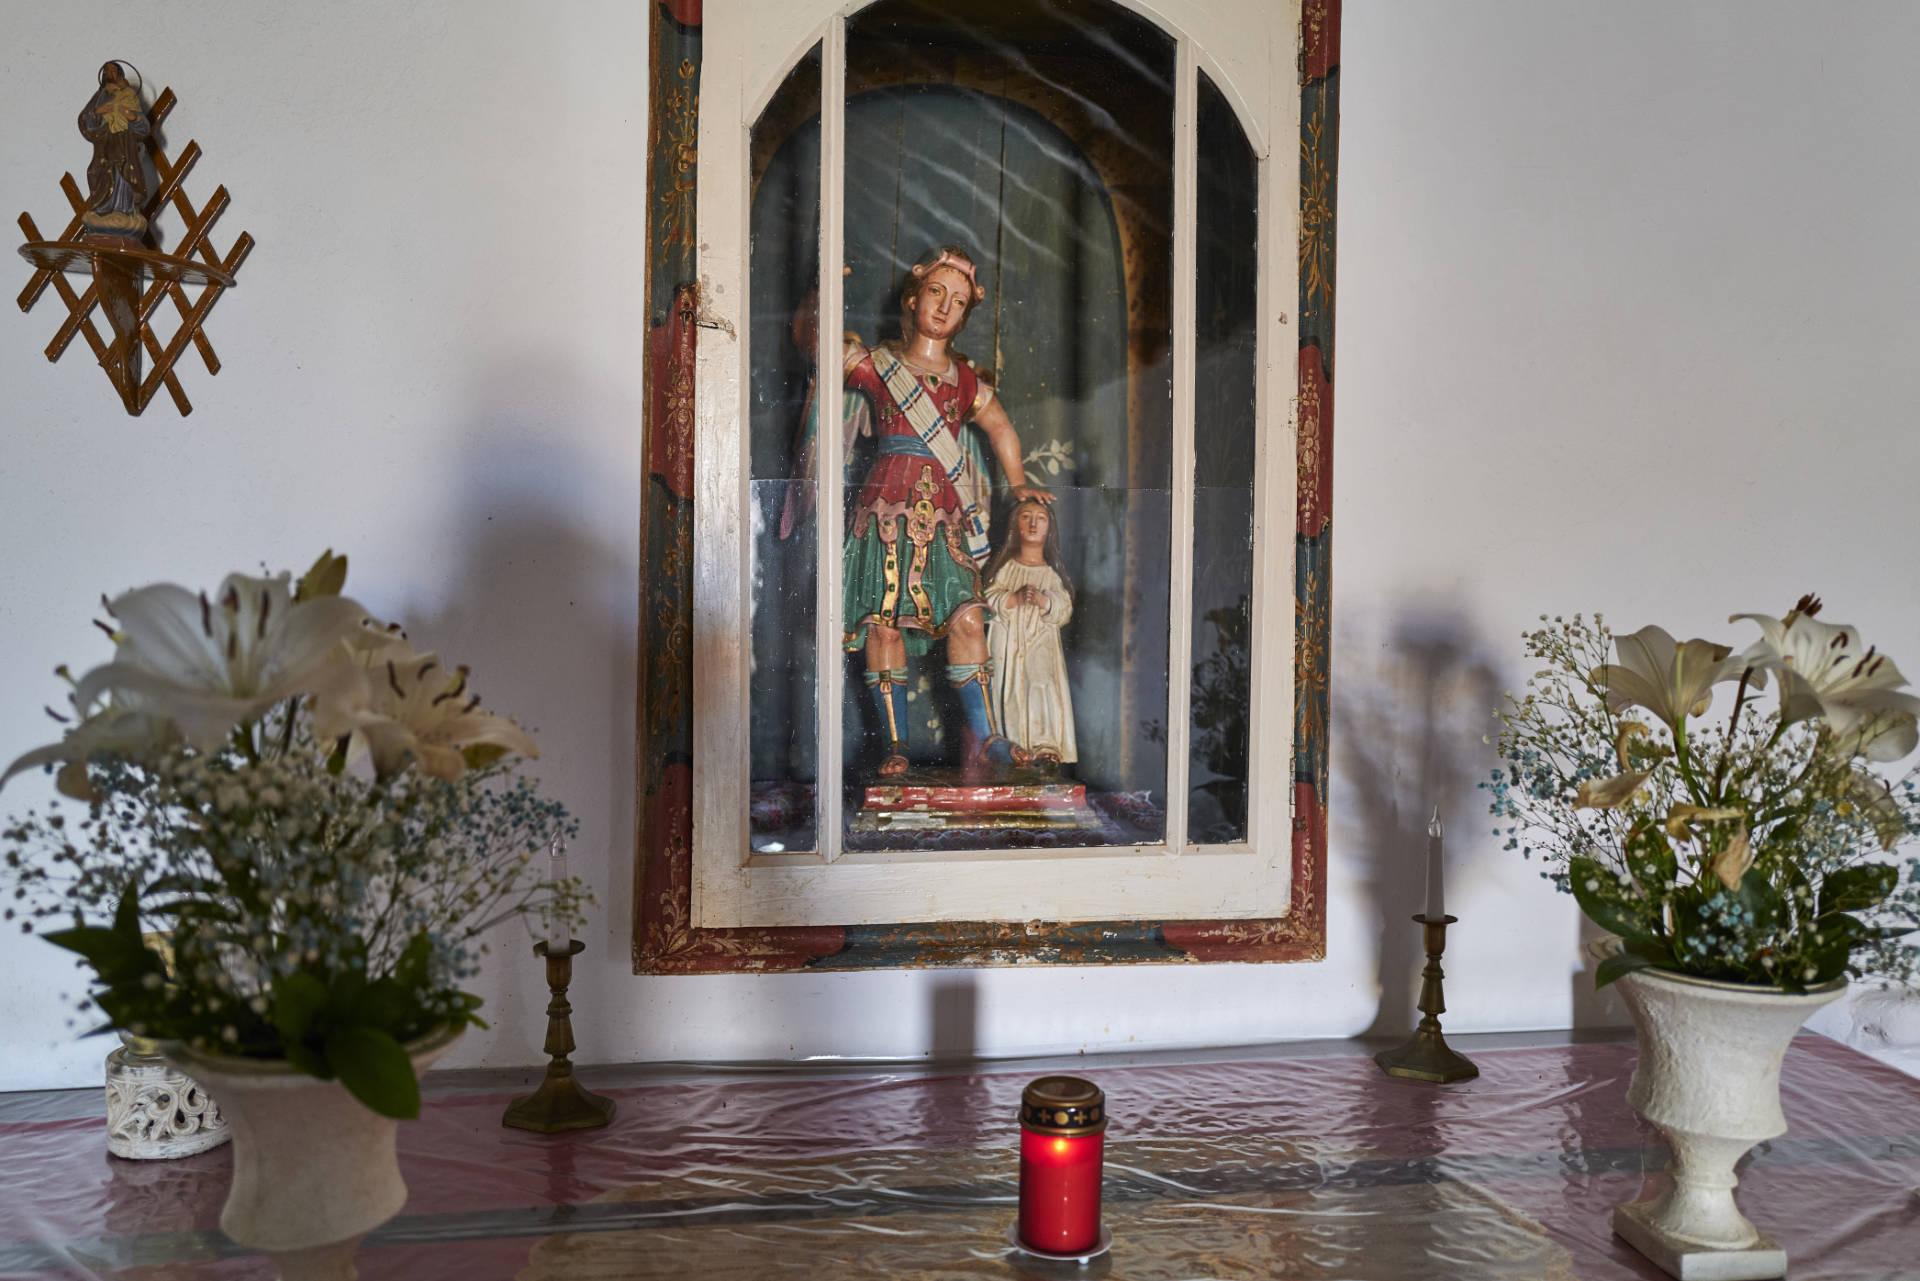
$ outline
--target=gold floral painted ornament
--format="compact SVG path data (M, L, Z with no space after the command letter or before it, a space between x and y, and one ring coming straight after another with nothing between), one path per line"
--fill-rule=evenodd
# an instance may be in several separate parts
M1701 637L1680 641L1656 625L1615 637L1599 616L1549 619L1525 637L1527 655L1542 665L1501 713L1499 749L1507 764L1484 783L1506 847L1544 858L1547 878L1572 893L1589 919L1622 938L1623 951L1601 963L1599 983L1648 966L1709 978L1803 990L1851 973L1903 982L1920 977L1920 859L1899 857L1920 834L1920 794L1913 769L1891 777L1882 771L1920 746L1920 703L1891 659L1863 643L1855 628L1818 622L1819 600L1808 595L1783 616L1738 613L1730 621L1755 623L1761 635L1743 651Z
M400 1118L418 1113L417 1083L404 1045L437 1030L477 1021L478 998L462 990L488 949L482 935L507 917L538 914L576 921L589 897L578 880L541 880L533 855L556 835L572 836L574 820L516 773L519 759L538 755L530 736L511 720L481 710L464 668L447 668L343 593L347 560L326 552L303 577L230 575L212 595L162 583L105 601L113 657L72 681L70 725L59 740L14 760L0 783L34 767L55 767L58 790L86 807L76 820L62 805L13 817L0 831L11 921L69 923L42 936L84 957L96 976L91 998L111 1028L216 1054L282 1060L319 1079L337 1079L374 1112ZM171 939L169 962L142 937L155 930Z

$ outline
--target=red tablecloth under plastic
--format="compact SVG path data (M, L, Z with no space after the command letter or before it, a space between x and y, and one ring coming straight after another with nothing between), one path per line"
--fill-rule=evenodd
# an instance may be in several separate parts
M1668 1153L1623 1100L1635 1053L1630 1042L1476 1051L1480 1079L1441 1088L1384 1077L1368 1057L1250 1053L1246 1059L1115 1067L1089 1057L1076 1068L1106 1090L1111 1116L1104 1190L1112 1253L1079 1272L1025 1262L1007 1247L1017 1182L1015 1107L1030 1070L965 1074L853 1071L840 1075L716 1072L608 1090L620 1103L611 1128L569 1136L537 1136L499 1126L506 1093L436 1094L399 1141L411 1197L402 1214L368 1240L359 1260L364 1281L505 1278L709 1279L1102 1276L1118 1281L1195 1278L1473 1278L1653 1278L1661 1275L1609 1232L1610 1207L1659 1185ZM1831 1041L1803 1034L1787 1055L1782 1088L1791 1133L1757 1149L1742 1168L1742 1208L1788 1251L1794 1279L1914 1276L1920 1254L1920 1084ZM228 1242L215 1227L231 1160L225 1149L169 1163L128 1162L107 1156L100 1118L1 1122L0 1275L39 1278L271 1278L271 1266Z

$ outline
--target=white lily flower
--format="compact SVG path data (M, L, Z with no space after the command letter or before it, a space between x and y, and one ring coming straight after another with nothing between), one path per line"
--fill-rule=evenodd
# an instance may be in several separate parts
M428 776L456 781L467 769L467 751L476 748L515 752L537 759L538 749L525 731L508 719L479 710L479 698L467 690L468 668L444 669L434 653L415 653L400 633L371 628L349 639L346 649L365 678L357 697L316 699L315 730L323 739L350 735L349 756L369 755L376 773L386 777L404 768L410 758Z
M105 753L140 760L176 742L179 734L171 721L140 707L110 706L77 723L58 742L21 754L0 777L0 787L17 774L36 767L57 762L64 766L58 773L56 785L59 791L78 800L91 800L94 794L85 771L85 763L96 754Z
M1745 817L1745 810L1729 807L1705 807L1688 803L1676 803L1670 807L1665 824L1665 831L1672 837L1684 837L1688 835L1693 824L1718 822Z
M1781 718L1786 723L1818 718L1827 721L1844 756L1863 755L1875 761L1899 760L1920 744L1920 698L1900 691L1908 683L1891 659L1864 645L1852 626L1827 624L1796 613L1784 621L1761 614L1737 614L1729 621L1750 620L1760 627L1764 637L1754 650L1762 654L1761 663L1780 672Z
M1585 780L1579 784L1574 802L1575 808L1614 809L1632 800L1652 771L1633 770L1602 780Z
M1681 644L1655 624L1628 635L1614 637L1619 663L1603 665L1592 672L1591 680L1604 691L1608 708L1617 714L1632 706L1646 707L1677 733L1682 731L1685 717L1702 715L1712 703L1712 685L1739 677L1751 667L1746 655L1734 658L1729 647L1696 637Z
M1743 827L1733 835L1723 849L1711 857L1708 867L1727 890L1736 891L1740 888L1743 876L1754 860L1754 853L1749 832Z
M288 575L261 579L235 574L224 581L214 602L174 584L158 584L128 592L106 606L116 625L116 659L85 674L76 685L75 704L86 708L105 694L130 695L155 715L171 720L191 746L210 751L223 743L235 724L257 718L281 700L327 687L338 644L366 614L353 600L333 594L293 604Z

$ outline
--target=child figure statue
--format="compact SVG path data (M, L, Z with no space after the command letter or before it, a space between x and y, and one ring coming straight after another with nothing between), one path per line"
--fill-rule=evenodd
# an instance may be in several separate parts
M992 672L992 710L1004 734L1025 747L1036 764L1053 765L1077 761L1074 724L1060 631L1072 616L1074 595L1061 558L1054 515L1045 503L1023 499L1010 514L1009 533L982 571L992 618L987 629L987 646Z
M907 772L906 658L944 644L948 674L965 714L965 765L1028 763L1028 754L1000 731L990 707L986 603L979 568L987 553L988 484L961 437L968 421L980 428L1015 498L1045 508L1052 496L1026 483L1020 440L992 388L951 345L984 294L968 253L947 245L926 253L912 268L901 292L902 337L870 348L849 334L841 372L846 390L865 399L879 453L855 494L843 549L844 647L865 656L865 678L888 740L878 774L886 778ZM805 311L795 323L795 338L805 350L813 338Z

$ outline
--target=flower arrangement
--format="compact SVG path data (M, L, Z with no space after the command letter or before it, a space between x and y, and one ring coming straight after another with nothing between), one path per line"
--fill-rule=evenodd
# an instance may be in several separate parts
M458 986L477 972L485 931L505 917L540 912L574 923L590 898L578 880L540 881L534 851L577 830L563 807L514 774L515 756L538 756L530 737L511 721L480 710L463 668L447 669L343 594L347 559L326 552L302 578L229 576L213 599L169 583L137 589L105 603L114 659L72 680L70 726L59 741L18 758L0 782L34 766L57 767L57 790L86 807L76 819L61 803L11 819L0 831L13 898L4 913L31 933L35 922L71 921L42 937L79 954L95 976L91 998L112 1030L231 1055L284 1059L305 1074L339 1081L370 1109L391 1117L417 1116L419 1095L405 1043L443 1026L477 1023L480 1000Z
M1920 858L1898 864L1897 851L1920 831L1920 797L1912 771L1890 780L1878 768L1906 757L1920 741L1920 705L1891 659L1863 645L1854 628L1818 622L1819 601L1809 595L1783 617L1742 613L1762 634L1745 652L1698 637L1681 643L1656 625L1615 637L1599 617L1548 620L1524 637L1528 656L1542 663L1521 697L1508 697L1498 747L1507 764L1484 783L1507 848L1546 860L1545 876L1574 896L1589 919L1622 937L1622 950L1599 966L1599 986L1646 965L1714 979L1803 990L1850 974L1910 982L1920 974L1920 953L1907 938L1920 928ZM1716 689L1733 685L1731 712L1709 720Z

